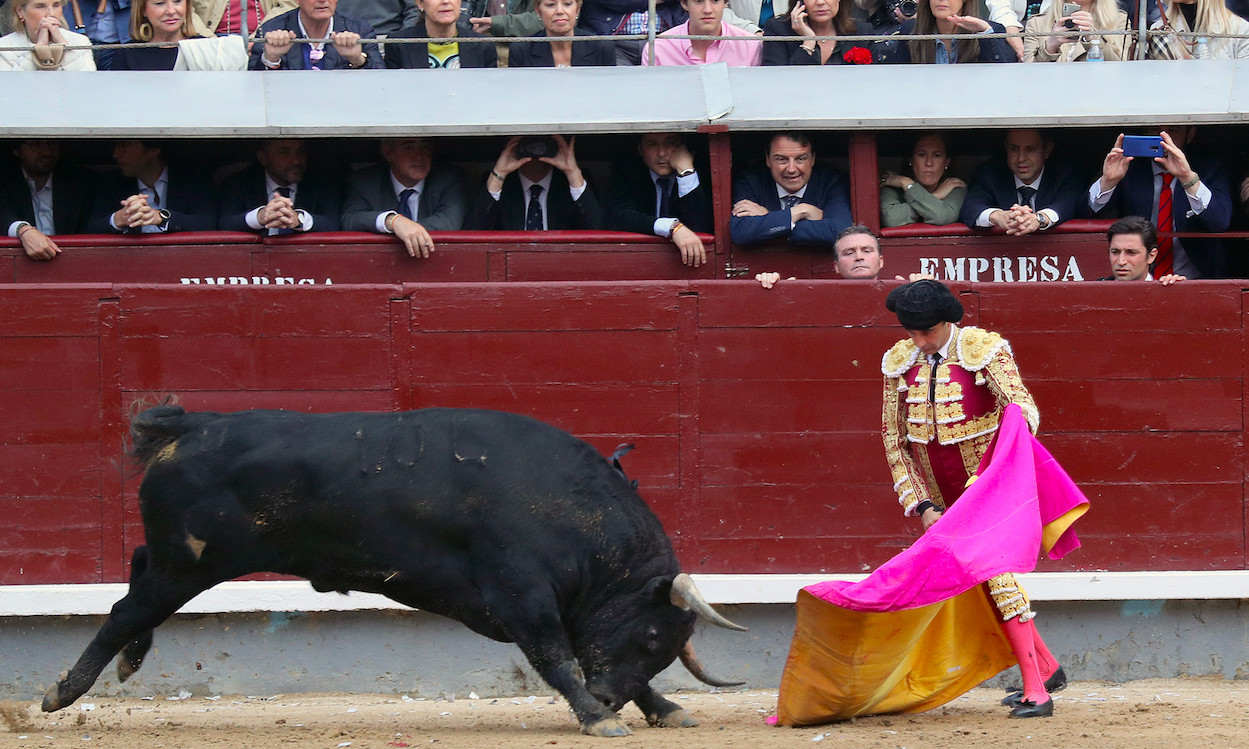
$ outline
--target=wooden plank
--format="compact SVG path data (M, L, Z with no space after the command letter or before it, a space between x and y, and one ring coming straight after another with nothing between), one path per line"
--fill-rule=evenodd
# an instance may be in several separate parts
M459 331L466 332L585 330L674 330L677 324L675 292L683 288L680 284L655 282L634 284L563 284L499 284L466 286L442 285L408 288L413 300L413 329L422 333Z
M1243 477L1243 437L1241 432L1150 432L1126 434L1105 432L1101 433L1061 433L1046 436L1044 444L1075 481L1082 486L1100 482L1133 482L1181 485L1191 483L1199 484L1212 482L1240 485Z
M1041 437L1054 432L1222 431L1240 433L1244 425L1241 379L1030 379L1026 381L1041 411Z
M5 389L25 390L43 388L77 390L99 388L99 362L98 340L94 337L64 335L52 337L45 335L36 337L10 336L1 338L4 354L0 361L0 382L5 383Z
M0 289L0 337L31 337L35 336L58 337L79 336L92 337L97 334L96 304L100 296L112 293L109 285L93 284L76 287L58 287L15 285L7 285Z
M678 431L678 385L641 382L622 387L618 384L560 383L465 383L449 382L416 384L412 388L414 408L438 407L483 408L520 413L546 420L557 414L564 428L576 433L601 432L608 428L625 435L672 435Z
M475 244L467 245L443 241L435 237L435 250L429 258L412 258L399 243L381 246L309 245L303 246L273 245L268 250L271 277L275 283L280 277L285 283L342 284L385 284L439 282L483 282L488 280L488 245Z
M87 442L73 442L0 444L0 496L11 500L51 498L74 498L97 494L99 490L99 473L101 469L98 440Z
M982 324L989 329L1007 331L1014 335L1037 332L1083 333L1094 330L1110 331L1125 337L1129 334L1164 330L1179 331L1241 331L1241 293L1235 284L1189 283L1165 287L1155 284L1105 282L1093 287L1070 284L1041 285L1029 287L1025 303L1021 303L1020 287L1003 284L979 284L974 287L983 309ZM1057 314L1037 314L1041 310L1061 312Z
M253 279L252 253L260 249L259 245L232 245L191 244L182 246L80 247L66 248L54 261L41 263L22 263L15 266L14 279L16 283L95 283L104 280L119 283L142 283L181 284L186 279L226 279L235 278L247 283Z
M879 441L881 413L881 378L867 380L713 380L701 382L700 430L702 434L814 431L847 431L867 434Z
M390 390L385 387L372 390L346 390L342 389L314 390L285 389L189 390L176 392L179 404L188 410L227 411L258 409L280 409L313 413L324 413L354 411L390 411L392 403ZM129 403L147 395L149 391L125 391L124 402Z
M413 377L414 383L458 381L494 381L504 383L638 383L671 382L677 378L676 335L674 331L619 330L608 333L597 331L527 331L497 330L492 332L446 333L423 332L414 336Z
M523 248L507 252L507 280L520 282L549 281L617 280L622 281L636 280L713 278L715 265L714 244L708 240L705 245L710 251L708 262L697 267L683 265L680 259L680 253L671 242L663 241L650 246L628 245L583 247L570 252L544 248Z
M711 283L692 282L689 287L700 297L700 327L705 331L715 328L834 327L879 327L893 330L895 340L903 334L895 317L887 311L884 304L888 291L898 284L884 281L848 281L835 283L806 280L781 280L771 289L763 289L753 277L749 280Z
M877 381L881 378L881 359L890 346L899 339L896 330L875 328L831 328L767 327L761 328L718 328L702 331L698 341L707 379L734 380L762 380L766 381L819 379Z
M1001 233L979 233L955 236L889 237L881 242L888 274L905 276L917 272L935 274L942 282L1011 283L1091 281L1110 274L1104 232L1092 233L1066 233L1034 234L1023 237L1011 237Z
M333 338L369 336L385 340L389 338L389 316L386 303L398 287L211 287L127 286L119 288L124 336L128 338L139 336L217 336L240 335L271 338L321 336Z
M45 499L0 496L0 513L7 521L0 525L0 584L84 583L99 582L102 553L99 520L99 501L96 496L64 497Z
M120 302L116 299L103 299L99 305L99 356L100 390L99 394L100 426L99 454L101 463L100 481L101 571L102 581L119 581L125 578L124 551L124 508L122 504L125 457L124 453L129 425L122 393L122 354L120 320Z
M0 424L4 424L1 442L8 444L25 443L41 443L54 444L98 442L100 431L98 390L57 390L36 388L31 390L7 389L0 391Z

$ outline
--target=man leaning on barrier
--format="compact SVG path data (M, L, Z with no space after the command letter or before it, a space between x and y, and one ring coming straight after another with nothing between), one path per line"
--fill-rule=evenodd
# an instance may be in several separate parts
M263 23L256 34L265 40L263 44L252 44L249 66L251 70L328 70L384 67L377 43L361 43L361 39L375 38L375 31L368 23L337 12L337 0L299 0L299 7ZM329 39L331 43L317 42L296 42L297 39Z

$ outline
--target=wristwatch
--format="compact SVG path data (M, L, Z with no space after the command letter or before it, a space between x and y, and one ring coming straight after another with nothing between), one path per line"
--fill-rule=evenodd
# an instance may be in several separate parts
M162 208L159 212L160 220L158 227L162 230L167 230L171 215L170 211L163 209Z
M685 177L693 175L696 173L696 169L690 168L680 172L678 172L678 177Z

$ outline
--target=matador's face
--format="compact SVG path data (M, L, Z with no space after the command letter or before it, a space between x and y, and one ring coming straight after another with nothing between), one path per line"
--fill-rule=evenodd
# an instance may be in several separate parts
M948 341L952 331L951 322L942 322L930 328L919 330L906 329L913 342L926 357L938 352Z

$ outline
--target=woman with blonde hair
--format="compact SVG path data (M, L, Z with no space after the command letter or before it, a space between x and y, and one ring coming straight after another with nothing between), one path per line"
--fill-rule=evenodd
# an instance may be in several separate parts
M189 10L189 0L142 0L141 6L137 0L132 7L130 30L132 40L136 42L160 42L163 46L142 48L129 48L118 50L112 61L111 70L172 70L178 57L178 42L199 36L194 29L192 15Z
M1128 31L1128 17L1115 0L1073 0L1080 10L1065 16L1063 10L1066 3L1054 0L1047 10L1029 19L1025 29L1023 62L1079 61L1085 60L1094 40L1098 40L1105 60L1116 61L1129 59L1130 34L1104 35L1095 32ZM1046 35L1047 30L1059 35Z
M1149 27L1151 31L1165 31L1172 32L1150 37L1150 47L1148 55L1149 59L1194 59L1197 55L1197 37L1203 34L1232 34L1245 35L1240 38L1211 38L1207 40L1208 56L1212 59L1249 59L1249 22L1230 12L1222 0L1171 0L1166 3L1164 16Z
M25 51L11 52L0 52L0 71L72 70L70 71L96 70L90 47L90 41L86 36L67 30L62 10L62 0L10 0L10 25L15 31L0 38L0 47L22 47Z

